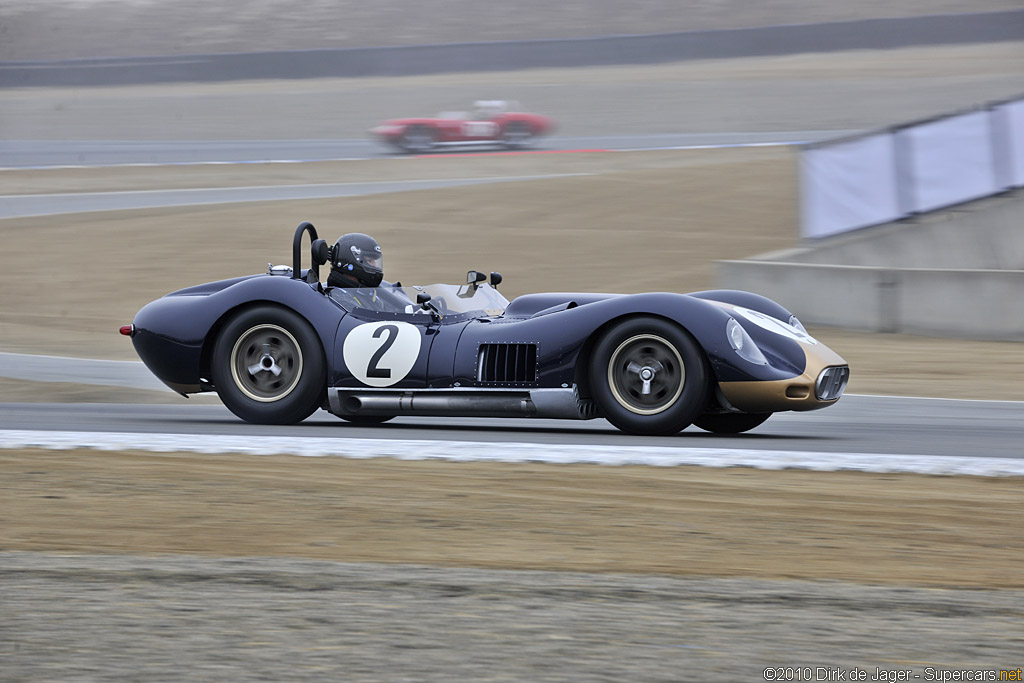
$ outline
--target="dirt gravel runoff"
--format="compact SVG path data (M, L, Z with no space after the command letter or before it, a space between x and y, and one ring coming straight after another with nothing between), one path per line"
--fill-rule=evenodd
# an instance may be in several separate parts
M0 453L0 588L5 595L0 640L6 674L15 680L156 679L356 680L717 681L762 680L764 667L859 667L870 671L1017 667L1024 637L1024 587L1019 569L1024 530L1018 512L1024 479L726 469L524 465L266 456L27 451Z
M770 667L817 667L860 669L879 681L878 672L908 671L919 676L958 669L1016 670L1020 663L1024 591L960 591L853 585L838 582L772 581L526 571L494 571L260 559L197 560L193 557L85 556L0 552L0 588L5 594L5 616L0 622L0 652L8 680L161 680L222 681L227 679L310 681L758 681Z

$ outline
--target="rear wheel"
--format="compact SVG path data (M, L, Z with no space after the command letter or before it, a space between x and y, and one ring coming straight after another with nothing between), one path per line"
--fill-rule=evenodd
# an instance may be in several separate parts
M211 372L217 392L223 402L235 415L249 422L265 424L290 424L302 421L322 405L326 387L324 354L317 334L305 320L290 310L271 306L259 306L242 312L230 320L221 331L215 344L211 364Z
M744 413L735 413L713 414L709 413L701 416L694 420L694 425L708 432L724 434L736 434L748 431L762 424L770 417L773 413L752 414Z
M400 146L406 151L412 153L423 153L432 150L436 144L436 138L434 132L429 127L421 125L416 125L410 127L403 135L401 139Z
M505 146L510 149L520 149L529 145L533 137L533 133L531 129L527 124L520 122L513 122L506 127L502 134L502 141Z
M593 396L607 420L621 430L632 434L655 435L674 434L686 428L705 409L708 395L708 373L702 351L691 337L676 325L662 319L645 317L628 320L616 325L603 335L596 345L590 361L590 379Z

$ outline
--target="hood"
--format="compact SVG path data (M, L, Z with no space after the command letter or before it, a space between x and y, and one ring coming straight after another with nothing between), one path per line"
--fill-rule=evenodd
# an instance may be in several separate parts
M571 302L579 306L623 295L616 294L574 293L539 293L521 296L513 300L505 310L505 316L510 317L529 317L538 312L557 306Z

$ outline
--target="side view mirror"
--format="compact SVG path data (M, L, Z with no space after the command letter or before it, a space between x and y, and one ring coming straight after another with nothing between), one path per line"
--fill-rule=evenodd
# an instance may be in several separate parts
M331 259L330 252L330 248L325 240L321 239L315 239L311 245L311 257L314 264L318 266L328 263Z
M486 275L483 273L475 270L471 270L467 272L467 277L466 281L468 285L475 285L486 280Z
M490 272L490 283L492 287L496 288L501 283L503 278L501 274L497 272Z

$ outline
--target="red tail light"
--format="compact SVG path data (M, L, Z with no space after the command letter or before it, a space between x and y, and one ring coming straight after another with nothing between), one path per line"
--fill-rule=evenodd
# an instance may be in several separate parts
M120 327L120 334L131 337L134 336L135 331L134 324L130 324L128 325L124 325Z

